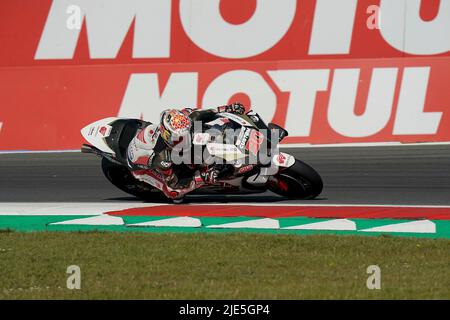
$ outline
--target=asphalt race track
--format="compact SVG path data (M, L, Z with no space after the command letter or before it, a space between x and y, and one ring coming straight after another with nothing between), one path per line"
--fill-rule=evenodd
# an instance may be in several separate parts
M279 201L283 203L295 202L313 204L381 204L414 205L450 205L450 145L434 145L426 146L341 147L304 148L285 150L313 166L322 175L325 187L320 197L312 201L291 201L282 199L270 193L249 196L191 197L188 201L192 203L219 202L270 202ZM99 166L101 161L96 156L72 152L70 153L40 153L0 154L0 202L109 202L138 201L117 189L104 178Z

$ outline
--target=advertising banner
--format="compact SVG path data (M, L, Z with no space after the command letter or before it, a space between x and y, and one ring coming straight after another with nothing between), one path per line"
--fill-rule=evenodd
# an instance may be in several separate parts
M282 0L172 0L33 0L5 0L0 3L0 150L54 150L77 149L83 141L78 131L87 124L103 117L118 116L157 121L159 113L165 109L187 107L212 108L233 101L240 101L259 113L264 120L282 125L290 132L285 144L309 143L314 144L377 142L423 142L450 141L450 0Z

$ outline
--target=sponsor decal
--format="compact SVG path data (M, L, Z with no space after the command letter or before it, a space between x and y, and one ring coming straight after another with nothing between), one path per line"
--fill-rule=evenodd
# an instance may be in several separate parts
M236 147L235 145L218 143L211 143L207 144L208 151L212 154L231 153L240 153L240 152Z
M99 131L99 132L102 136L106 136L105 135L107 131L107 128L104 126L102 126Z
M278 160L279 164L284 164L286 159L286 158L281 152L277 157L277 162Z
M156 125L154 130L152 128L149 132L149 133L151 136L150 140L151 144L155 145L157 140L158 139L160 135L160 131L156 129L157 128Z
M235 145L228 144L214 143L208 143L207 145L207 149L210 154L217 157L225 159L227 161L234 161L237 159L243 158L246 156L245 153L241 152Z
M247 142L245 146L246 150L248 150L256 156L263 142L264 138L263 134L257 130L251 129L249 137Z
M242 127L237 139L236 144L241 151L247 150L246 149L247 141L248 141L250 134L251 130L250 128Z
M98 133L99 134L104 138L109 136L111 132L112 128L111 126L107 125L100 126L94 125L90 127L87 135L97 137Z
M109 136L112 130L112 127L108 125L104 125L99 127L95 135L96 137L98 133L101 137L105 138Z
M295 162L295 158L292 156L288 154L284 153L279 153L278 155L274 155L272 159L273 159L273 163L278 166L287 167L288 167L292 166Z
M239 116L231 113L221 113L221 115L243 126L252 126L252 124L247 121Z
M206 124L206 125L211 127L215 125L222 126L228 123L229 123L229 119L225 118L218 118L214 120L207 123Z
M161 167L165 168L169 168L171 166L171 162L167 161L160 161L160 163Z
M238 170L239 175L240 174L243 174L253 169L253 165L247 165L242 167Z

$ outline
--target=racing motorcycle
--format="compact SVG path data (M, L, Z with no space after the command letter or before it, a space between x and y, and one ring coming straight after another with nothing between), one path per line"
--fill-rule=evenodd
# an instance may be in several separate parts
M279 151L277 147L280 141L288 135L287 131L273 123L265 124L258 114L252 111L242 115L227 113L218 113L216 119L202 126L202 132L194 132L190 143L194 147L201 147L205 163L221 160L223 171L214 183L202 185L188 194L248 194L265 192L269 190L277 194L290 199L313 199L321 193L323 186L322 178L312 167L289 154ZM152 123L137 119L109 117L95 122L88 125L81 130L81 134L90 143L82 145L81 149L82 153L94 153L102 158L101 166L104 174L109 181L118 188L127 193L142 199L150 201L165 199L168 191L176 193L176 203L182 202L185 194L178 194L167 185L162 176L156 169L148 169L149 179L143 181L135 177L127 164L127 147L138 131ZM188 175L194 174L187 167L180 171Z

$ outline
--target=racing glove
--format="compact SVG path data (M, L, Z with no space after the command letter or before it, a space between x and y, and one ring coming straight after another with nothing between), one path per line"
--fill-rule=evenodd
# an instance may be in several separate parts
M228 105L220 106L217 108L217 112L222 113L220 112L225 112L239 114L241 115L245 113L245 108L243 104L237 102Z
M201 173L200 175L204 183L211 184L212 184L216 183L219 173L220 172L216 169L212 167L213 168L209 168Z

